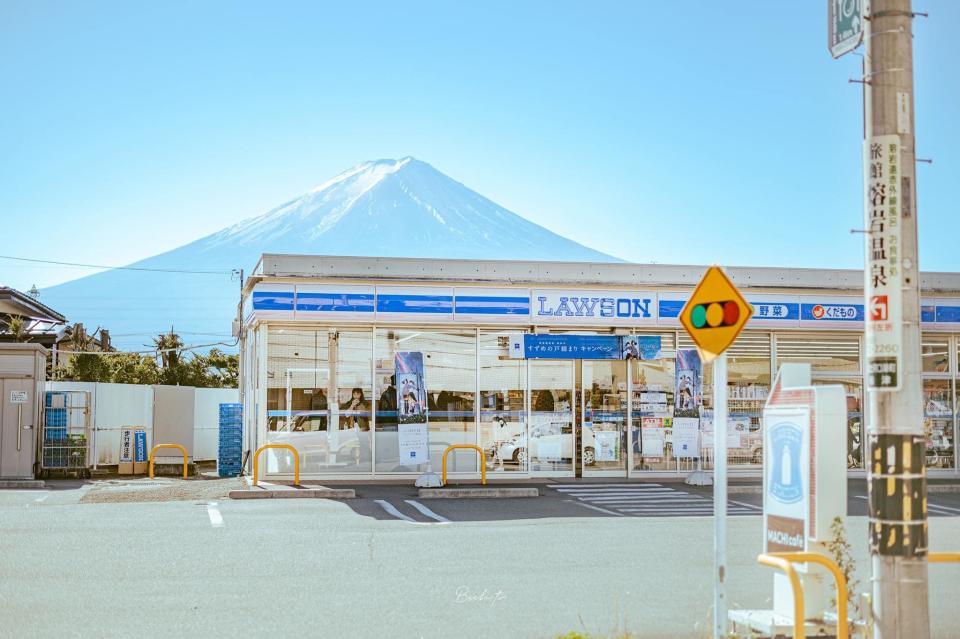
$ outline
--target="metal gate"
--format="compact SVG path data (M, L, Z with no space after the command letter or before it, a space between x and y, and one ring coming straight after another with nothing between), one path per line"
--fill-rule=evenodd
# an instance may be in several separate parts
M41 478L50 477L52 472L61 472L65 475L72 474L82 477L89 477L89 439L91 415L91 394L86 391L47 391L45 396L43 429L41 443Z

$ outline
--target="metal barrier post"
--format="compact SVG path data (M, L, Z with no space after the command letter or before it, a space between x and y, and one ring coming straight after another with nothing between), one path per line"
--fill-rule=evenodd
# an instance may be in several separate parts
M794 603L794 639L805 639L804 609L804 599L802 587L796 571L790 562L782 557L774 554L762 554L757 557L759 563L782 570L787 575L790 580Z
M441 486L446 485L447 481L447 454L456 449L471 449L477 451L480 456L481 478L481 484L486 486L486 471L485 454L482 448L476 445L463 444L449 445L443 452L442 461L442 469Z
M154 479L154 457L157 450L164 448L172 448L179 449L183 457L183 477L185 480L188 476L188 457L187 452L184 446L177 444L158 444L152 447L149 457L149 475L150 479Z
M953 563L955 562L960 563L960 552L942 552L934 553L930 552L928 555L928 563Z
M299 453L292 445L286 444L275 444L266 444L258 448L254 454L253 467L253 486L257 486L258 482L259 474L258 462L259 456L264 450L271 449L284 449L289 451L293 454L294 462L294 486L300 486L299 475L299 468L300 466Z
M818 553L804 552L784 552L780 553L769 553L775 557L780 557L794 563L815 563L829 569L836 583L837 597L838 639L847 639L849 635L847 613L848 603L846 579L839 567L830 559L824 555Z

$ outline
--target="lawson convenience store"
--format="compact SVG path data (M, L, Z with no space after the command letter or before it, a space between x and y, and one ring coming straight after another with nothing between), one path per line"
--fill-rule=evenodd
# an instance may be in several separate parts
M709 468L712 462L711 367L690 359L693 345L678 323L678 314L705 268L697 266L368 258L265 254L243 288L241 308L241 389L248 449L268 443L288 443L300 451L302 476L324 478L414 478L423 468L407 463L397 415L411 409L426 422L427 453L435 469L448 444L476 444L485 451L489 478L656 475L686 473L699 461ZM847 390L849 469L862 472L864 432L862 271L730 267L728 273L754 307L755 315L728 354L729 460L733 473L758 473L762 459L762 406L777 367L784 362L810 363L815 384L840 384ZM923 273L923 384L927 466L932 474L956 474L957 377L960 330L960 273ZM479 477L477 453L459 450L450 455L451 476ZM287 477L292 471L288 453L269 451L264 465L268 476ZM398 362L418 361L420 386L398 376ZM689 416L697 417L692 441Z

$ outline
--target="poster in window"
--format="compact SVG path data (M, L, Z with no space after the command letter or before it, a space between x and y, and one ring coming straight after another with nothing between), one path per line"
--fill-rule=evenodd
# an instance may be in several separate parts
M699 409L702 404L702 364L699 354L696 349L680 349L676 350L675 377L674 415L682 417L699 417Z
M419 465L429 461L429 433L427 424L428 418L424 372L423 354L419 352L397 352L395 358L395 369L398 398L398 443L401 463L405 465Z

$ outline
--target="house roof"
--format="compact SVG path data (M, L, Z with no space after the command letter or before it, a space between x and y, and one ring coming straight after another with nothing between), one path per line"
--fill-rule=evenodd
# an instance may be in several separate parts
M55 323L66 323L66 317L30 296L10 287L0 286L0 315L21 315L31 319Z

